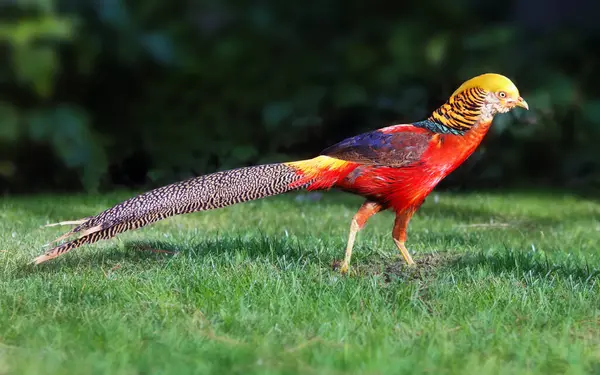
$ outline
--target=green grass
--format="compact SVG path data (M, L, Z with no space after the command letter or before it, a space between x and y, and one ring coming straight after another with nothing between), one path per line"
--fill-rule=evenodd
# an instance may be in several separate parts
M342 277L330 268L333 261L342 258L350 220L361 199L328 192L320 201L296 200L292 194L214 211L176 217L73 252L36 268L26 264L42 251L41 245L61 234L65 228L38 228L49 222L80 218L103 210L130 194L3 198L0 209L0 374L313 374L505 374L600 373L600 202L575 197L528 194L439 195L439 199L430 198L411 222L408 246L423 264L417 272L404 269L389 234L394 218L388 211L374 217L357 239L350 277ZM144 247L173 251L175 255L147 251Z

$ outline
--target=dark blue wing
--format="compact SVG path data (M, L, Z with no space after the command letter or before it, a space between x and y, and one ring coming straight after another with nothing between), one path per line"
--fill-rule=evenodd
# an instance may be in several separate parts
M424 133L408 132L386 133L377 130L358 135L344 140L322 151L321 155L325 155L339 159L362 164L375 165L381 165L397 167L408 166L419 161L422 155L428 146L431 139L431 135Z

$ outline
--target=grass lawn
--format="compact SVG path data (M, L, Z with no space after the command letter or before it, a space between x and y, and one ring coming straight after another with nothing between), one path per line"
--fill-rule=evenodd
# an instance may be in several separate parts
M92 215L131 195L122 193L98 196L51 196L3 198L0 202L0 374L333 374L579 374L600 372L600 202L571 196L528 194L432 195L411 222L408 245L420 266L417 271L405 269L390 236L394 216L387 211L374 217L357 239L350 276L344 278L330 268L333 260L342 259L350 220L361 202L360 198L328 192L320 199L295 199L307 196L290 194L213 211L175 217L113 239L79 249L37 268L26 264L43 251L41 245L59 236L65 228L39 228L42 224ZM148 248L171 251L175 254L152 252Z

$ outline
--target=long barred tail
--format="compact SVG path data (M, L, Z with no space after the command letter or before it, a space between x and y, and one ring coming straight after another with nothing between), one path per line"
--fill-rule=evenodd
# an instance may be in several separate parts
M293 163L286 164L270 164L230 170L190 179L159 188L129 199L97 215L79 221L69 222L79 224L56 241L61 240L75 234L79 234L79 238L61 244L49 250L44 254L34 259L32 263L38 264L54 258L83 245L111 238L122 232L138 228L171 216L224 207L234 204L280 194L309 185L315 176L308 177Z

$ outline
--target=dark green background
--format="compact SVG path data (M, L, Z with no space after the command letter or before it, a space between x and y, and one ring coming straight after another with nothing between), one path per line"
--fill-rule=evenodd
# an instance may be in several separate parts
M0 191L10 193L107 190L117 188L148 188L199 174L251 164L311 157L330 144L354 134L395 123L420 120L444 101L460 83L474 75L490 71L506 74L515 82L533 110L527 112L520 110L497 118L493 130L477 153L443 183L446 188L540 187L588 189L600 188L600 51L599 2L591 0L456 1L383 1L311 0L296 1L172 0L0 0Z

